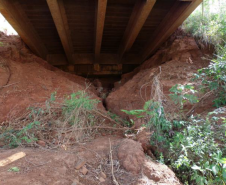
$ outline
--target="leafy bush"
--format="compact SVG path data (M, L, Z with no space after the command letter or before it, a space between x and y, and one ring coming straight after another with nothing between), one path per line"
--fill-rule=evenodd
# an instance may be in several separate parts
M187 122L187 127L180 132L176 132L170 144L170 152L168 158L170 161L171 166L177 173L181 179L189 184L195 183L200 185L209 184L224 184L226 181L226 158L222 158L222 152L218 145L215 141L215 134L211 128L213 125L213 120L209 120L209 117L205 120L198 118L191 117Z
M45 102L45 107L33 107L28 109L30 113L24 117L18 118L20 124L16 121L10 124L12 126L4 126L0 135L0 141L3 141L7 146L12 147L16 147L20 145L29 145L33 144L38 140L48 140L49 144L52 142L54 143L52 144L78 141L91 134L92 129L89 129L96 124L100 124L105 120L100 118L100 116L96 114L95 110L98 103L98 100L91 99L84 91L78 91L65 99L64 104L57 103L55 97L56 93L52 93L50 99ZM69 133L66 136L65 133Z
M82 91L79 91L76 93L71 94L69 100L68 97L65 101L65 108L64 106L63 110L65 114L70 114L73 110L82 108L90 111L96 107L99 101L95 99L91 99L86 92Z
M220 45L224 44L224 41L226 41L226 18L225 14L226 6L226 2L224 1L219 2L218 0L203 0L204 3L192 13L189 17L183 24L183 29L187 32L207 43L210 43L217 46Z
M5 143L9 143L7 144L12 148L16 147L20 145L24 142L28 144L32 143L33 142L38 140L36 136L35 135L36 130L39 129L40 123L41 122L35 121L31 123L30 123L24 127L20 130L16 130L12 128L7 128L5 131L4 129L2 134L0 134L0 140L4 140Z
M146 122L146 124L142 126L144 126L148 128L152 131L154 131L151 137L151 144L156 146L157 147L166 147L167 143L168 132L172 129L172 125L171 122L166 119L164 109L162 105L158 102L150 100L145 103L143 109L137 110L130 110L132 111L123 110L121 110L129 115L132 115L138 118L145 118Z
M215 106L218 107L223 106L221 105L226 105L226 58L226 46L222 47L218 50L218 52L219 54L216 59L213 59L209 66L205 68L198 70L198 72L195 76L195 79L193 80L197 80L197 79L201 80L201 84L200 89L205 92L212 91L213 91L217 98L214 101Z
M146 102L143 109L140 110L122 111L128 114L136 116L137 118L146 120L145 126L154 132L150 141L151 145L155 145L158 149L164 147L165 151L164 162L172 167L180 179L187 184L195 184L202 185L206 184L210 185L221 184L226 184L226 158L222 157L226 155L226 130L225 128L226 124L220 125L216 124L219 118L215 116L209 117L216 113L210 113L205 120L199 117L193 117L187 118L183 116L179 116L180 119L169 121L166 117L164 109L161 103L150 100L151 101ZM187 84L184 85L178 84L174 86L170 89L170 96L173 101L179 108L178 115L181 115L185 103L189 102L197 105L206 94L211 93L215 95L215 99L212 99L216 108L226 104L226 45L218 51L219 55L208 67L198 70L198 74L195 74L194 83L199 84L194 86ZM206 93L200 99L197 93ZM160 155L158 160L162 162L163 156ZM173 130L174 135L173 136L169 133ZM226 118L223 118L224 122L226 123Z
M179 105L181 110L182 108L183 110L183 107L184 103L189 102L193 104L198 102L198 97L194 95L193 94L198 91L196 90L194 90L194 86L189 85L185 85L177 84L171 88L170 91L172 94L169 95L170 97L174 102L174 103Z
M63 113L65 117L71 125L76 124L78 125L79 124L85 120L91 123L91 125L94 125L93 118L93 114L91 111L96 108L99 101L95 99L91 99L88 95L88 94L83 91L79 91L76 93L71 94L70 98L66 98L65 102L65 106L63 108Z

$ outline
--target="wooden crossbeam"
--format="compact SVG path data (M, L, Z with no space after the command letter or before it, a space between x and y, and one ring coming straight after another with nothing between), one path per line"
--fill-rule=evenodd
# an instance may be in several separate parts
M69 63L73 63L73 45L71 41L69 29L65 10L64 5L62 0L47 0L48 5L52 16L58 32L59 36Z
M147 0L149 1L143 0L137 0L137 2L135 6L134 7L133 12L131 16L125 32L124 35L122 42L119 48L119 53L120 59L122 58L123 54L131 48L137 37L142 28L152 9L156 2L156 0Z
M85 65L90 64L94 64L94 58L92 53L86 53L82 54L73 54L73 64L77 65L81 64ZM67 65L68 63L66 56L63 54L50 54L47 56L47 60L51 65L58 66ZM109 64L118 65L118 55L116 54L115 54L104 53L100 54L98 63L101 64ZM135 54L127 54L123 57L122 62L124 64L132 65L136 64L140 64L140 59L139 55Z
M67 72L73 73L79 75L85 75L86 77L92 75L121 75L122 73L122 65L120 64L106 64L102 65L98 64L78 64L76 65L68 65L60 66L58 67ZM98 66L98 69L96 69L94 68Z
M0 0L0 11L5 18L17 32L23 40L34 53L40 57L44 59L46 59L47 55L47 50L34 28L28 19L22 8L17 0Z
M97 0L96 18L96 27L95 44L95 62L97 62L98 61L101 49L102 40L104 27L105 18L107 5L107 0Z
M151 55L160 47L162 43L166 41L169 36L173 34L176 29L181 25L194 10L201 4L202 0L194 0L192 1L177 1L168 13L164 19L154 33L148 43L145 47L141 55L143 61L147 59Z

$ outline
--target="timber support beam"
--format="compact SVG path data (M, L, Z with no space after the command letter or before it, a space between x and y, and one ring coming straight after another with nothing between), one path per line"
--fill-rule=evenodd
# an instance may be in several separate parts
M44 44L42 43L40 38L36 32L34 28L27 17L19 3L19 1L15 0L16 1L8 0L0 0L0 11L2 14L12 26L18 33L23 40L33 52L39 56L44 59L46 59L47 55L47 50Z
M142 58L143 62L144 61L153 54L160 47L162 43L166 41L174 32L200 4L201 4L202 0L195 0L191 1L185 0L187 1L178 0L180 1L176 1L174 5L163 20L152 36L148 43L145 47L143 53L141 54Z
M58 32L59 36L69 63L73 63L73 46L71 42L69 30L67 23L67 20L63 2L62 0L47 0L48 5L52 16Z
M96 63L99 59L100 54L101 50L101 47L103 35L104 25L106 13L107 5L107 0L97 0L96 17L96 27L95 44L95 61Z
M125 32L124 35L122 42L119 48L119 55L120 59L122 58L123 54L131 48L141 30L144 24L150 13L156 2L156 0L137 0L137 1L136 5L135 5L131 16Z

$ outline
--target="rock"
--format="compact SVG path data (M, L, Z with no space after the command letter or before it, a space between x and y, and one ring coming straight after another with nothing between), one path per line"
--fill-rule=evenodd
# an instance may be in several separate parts
M152 161L149 160L144 162L143 170L142 170L144 175L150 180L155 183L152 184L158 183L159 185L160 181L159 183L160 179L162 184L169 184L179 185L181 184L172 170L166 166L167 165L162 164Z
M134 141L130 139L124 139L120 144L118 150L118 157L122 166L128 171L134 173L134 174L138 174L139 173L141 169L145 158L145 153L144 155L143 149L140 143Z
M71 185L80 185L79 180L75 179Z
M45 147L46 146L46 142L42 141L43 140L39 140L38 139L37 144L43 147Z
M80 171L83 175L86 175L88 172L88 170L84 165Z
M104 172L101 172L100 175L100 177L104 178L105 180L107 176L106 175Z
M99 180L101 183L106 181L105 180L105 179L101 177L100 176Z
M81 160L77 162L76 167L75 165L76 170L78 170L84 166L86 162L87 161Z

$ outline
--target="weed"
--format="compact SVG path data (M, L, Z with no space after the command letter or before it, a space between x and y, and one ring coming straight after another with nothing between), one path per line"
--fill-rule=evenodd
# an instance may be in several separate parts
M0 140L2 140L3 139L6 144L7 142L9 146L12 147L16 147L20 145L24 142L28 144L33 143L31 142L37 141L37 138L35 136L35 131L33 130L36 130L40 124L41 123L37 121L33 121L35 122L32 122L27 125L20 130L16 130L12 128L7 128L4 132L3 130L3 134L0 134Z
M12 126L7 126L2 129L3 132L0 135L0 140L4 142L6 146L8 146L12 148L21 145L33 145L38 140L47 141L49 145L59 145L73 143L80 141L94 133L96 129L92 129L92 126L102 124L105 120L98 115L98 111L96 111L98 100L91 99L84 91L78 91L65 99L64 104L58 103L56 101L56 92L52 93L50 99L45 102L45 106L39 107L31 107L28 109L29 113L25 117L19 118L20 124L18 125L16 120L9 124Z
M151 138L151 144L161 148L164 147L166 147L167 141L167 137L169 136L168 132L172 129L172 125L171 122L166 119L164 109L162 105L158 102L157 102L150 100L145 103L143 109L137 110L130 110L132 111L123 110L121 110L129 115L137 116L135 117L140 118L145 118L146 122L146 124L142 126L144 126L148 128L152 131L154 131Z
M175 169L180 178L185 182L192 184L194 181L198 184L221 184L226 182L226 164L226 159L222 157L222 152L218 145L215 141L215 134L211 128L213 124L212 120L210 121L208 117L205 121L204 119L191 117L187 124L188 126L181 131L175 133L175 135L171 141L170 146L170 152L168 158L170 161L171 167Z
M174 103L179 105L181 110L182 109L183 109L184 104L187 102L189 102L193 104L198 102L198 97L193 94L197 92L198 91L194 89L194 86L189 85L185 85L177 84L171 88L169 92L174 93L169 95L170 97L174 102Z
M19 172L21 170L17 167L12 167L7 171L12 172Z
M226 39L226 21L225 11L226 5L225 1L209 0L203 0L203 2L202 7L197 8L183 24L183 28L186 32L190 33L201 40L206 43L210 43L217 46L218 45L222 45Z
M226 184L226 158L222 157L226 155L226 128L226 124L218 125L219 118L215 116L211 113L204 119L198 116L196 117L192 116L188 118L183 116L173 120L167 119L164 108L162 104L162 98L158 98L159 101L150 100L145 103L143 109L137 110L121 110L129 115L133 115L139 119L144 119L146 122L144 126L155 132L154 133L151 138L150 145L155 145L160 152L163 147L164 149L164 157L160 154L157 161L164 162L172 167L180 179L186 184L197 184L201 185L208 184ZM207 94L211 92L217 96L213 101L215 106L219 107L226 104L226 45L218 52L222 54L210 63L208 67L198 70L193 81L201 85L197 86L193 86L189 84L182 85L178 84L174 86L170 89L170 96L173 101L179 108L178 115L182 114L185 103L189 103L197 105L201 100L196 94L199 92ZM226 118L221 119L226 123ZM169 134L172 130L174 134Z

